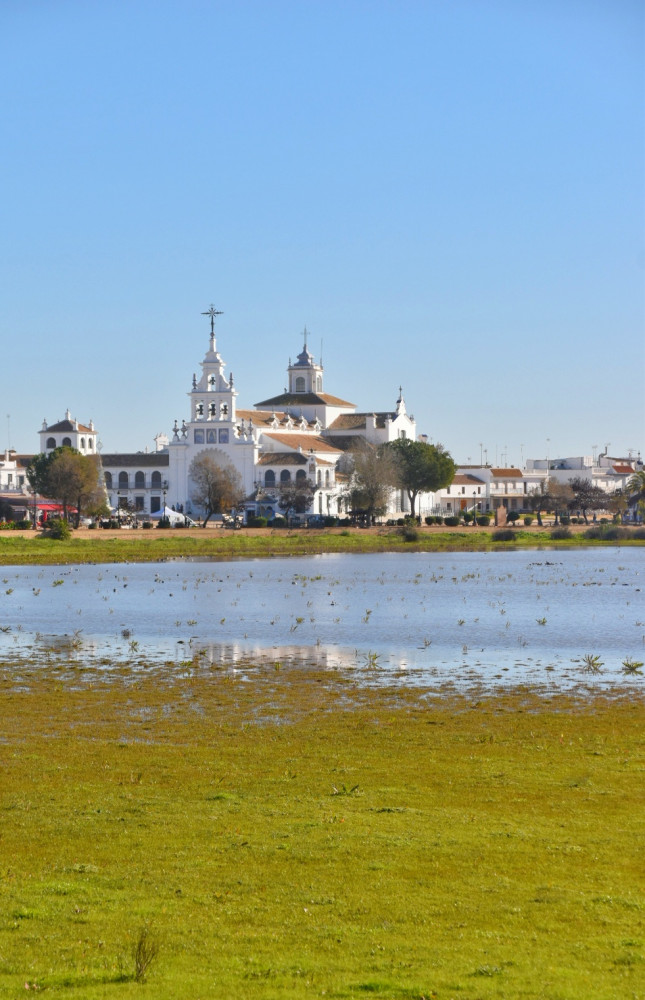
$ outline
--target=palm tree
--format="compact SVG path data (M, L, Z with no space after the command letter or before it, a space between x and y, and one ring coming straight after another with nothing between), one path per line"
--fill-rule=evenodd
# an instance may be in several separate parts
M629 496L629 506L633 505L642 517L645 512L645 470L642 469L634 472L627 484L627 492Z

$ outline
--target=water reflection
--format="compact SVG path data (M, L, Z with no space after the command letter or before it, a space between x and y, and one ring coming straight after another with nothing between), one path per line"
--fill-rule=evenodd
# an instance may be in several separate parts
M0 594L0 654L4 661L32 655L36 662L83 661L107 666L153 662L218 666L305 657L320 668L381 672L423 682L543 683L563 687L585 679L599 685L621 678L624 659L645 660L645 607L643 601L643 552L638 547L547 552L333 555L223 563L194 562L60 567L3 567ZM584 654L596 654L603 665L601 675L585 676Z

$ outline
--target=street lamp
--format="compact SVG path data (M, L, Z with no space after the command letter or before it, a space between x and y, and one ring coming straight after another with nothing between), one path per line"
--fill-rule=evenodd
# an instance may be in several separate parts
M164 480L162 488L163 496L163 500L162 517L165 518L166 502L166 497L168 485L167 481Z
M477 526L477 518L476 499L476 495L477 497L476 491L473 491L473 526Z

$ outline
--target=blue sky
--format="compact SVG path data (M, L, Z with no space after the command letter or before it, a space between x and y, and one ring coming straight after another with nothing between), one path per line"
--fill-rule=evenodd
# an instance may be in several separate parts
M645 448L644 191L644 6L641 0L370 0L109 0L5 0L0 5L1 234L3 375L0 443L37 451L40 422L59 420L67 407L83 422L93 418L105 450L141 450L188 413L186 394L208 344L208 320L199 314L213 302L221 311L217 346L235 377L240 406L248 406L282 390L287 363L301 348L304 325L316 357L322 341L326 390L369 410L392 409L400 384L419 431L444 444L458 461L514 462L546 454L579 455L610 442L610 454Z

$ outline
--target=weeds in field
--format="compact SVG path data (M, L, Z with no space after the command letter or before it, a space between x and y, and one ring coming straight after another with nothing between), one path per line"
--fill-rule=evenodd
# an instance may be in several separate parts
M151 966L157 957L159 950L159 943L148 925L144 925L139 932L136 941L134 942L132 951L134 963L134 978L136 982L141 983L146 981L147 974Z
M599 655L589 654L585 654L582 658L582 668L584 672L594 674L599 674L603 671L601 669L604 664L600 659Z
M637 661L628 656L622 663L622 672L627 675L642 675L642 670L644 663L640 661Z

